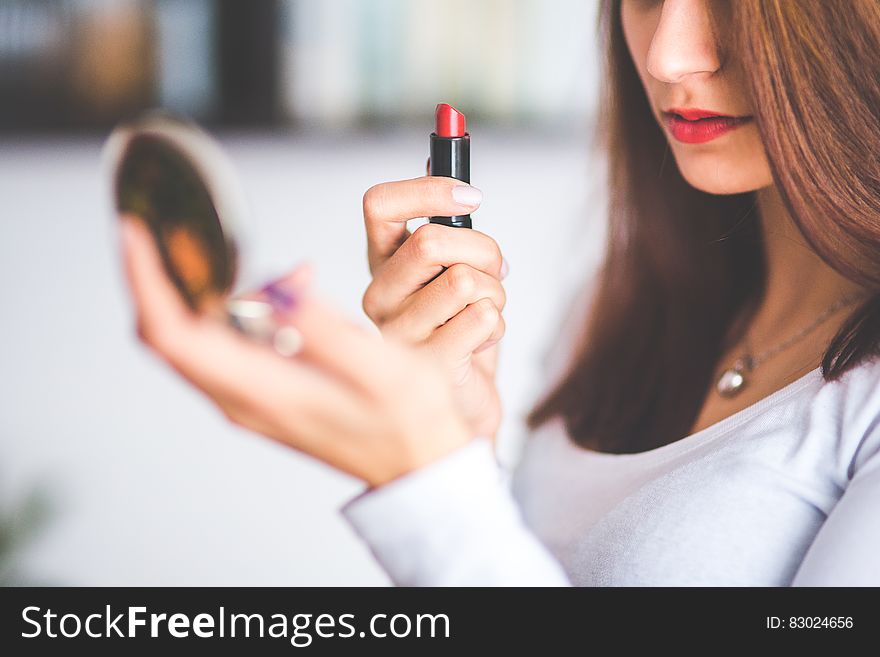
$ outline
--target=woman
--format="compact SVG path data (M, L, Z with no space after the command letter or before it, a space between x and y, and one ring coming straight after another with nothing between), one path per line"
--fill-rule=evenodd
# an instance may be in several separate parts
M155 255L137 224L126 226L127 263L144 339L219 404L231 419L364 479L369 487L342 510L397 584L653 585L658 584L757 585L880 584L880 527L875 518L880 497L880 370L875 358L880 338L880 159L880 6L871 0L848 3L680 0L608 0L600 18L608 60L602 124L610 164L611 220L605 263L584 299L586 315L574 314L566 367L530 416L531 436L510 490L492 452L501 410L493 378L502 331L504 261L495 242L482 233L427 224L409 235L404 224L411 217L462 214L479 206L480 191L446 178L422 178L374 186L363 197L372 279L363 306L385 339L358 330L306 293L308 271L301 269L277 284L299 297L288 319L305 337L301 355L289 361L187 313L164 278ZM695 107L736 118L711 123L731 130L697 144L704 127L668 113Z

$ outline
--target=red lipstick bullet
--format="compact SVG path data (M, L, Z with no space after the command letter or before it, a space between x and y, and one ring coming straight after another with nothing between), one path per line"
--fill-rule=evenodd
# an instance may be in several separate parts
M470 184L470 166L469 162L470 146L470 138L466 130L465 116L449 104L441 103L436 106L435 132L430 135L430 175L452 177ZM472 228L470 214L450 217L429 217L430 222L457 227Z
M435 114L436 118L435 123L436 125L435 132L438 136L448 138L463 137L466 133L466 120L464 115L449 104L442 103L437 105Z

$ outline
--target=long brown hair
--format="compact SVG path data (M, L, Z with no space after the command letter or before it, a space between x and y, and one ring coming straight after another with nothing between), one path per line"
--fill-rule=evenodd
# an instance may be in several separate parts
M619 0L604 0L599 15L599 34L606 57L597 135L608 156L609 224L605 256L598 273L586 323L564 375L527 416L530 430L560 416L570 437L581 446L629 454L667 444L687 435L699 412L720 358L742 335L765 290L766 266L755 192L711 196L686 183L669 152L666 137L656 121L623 36ZM739 0L731 4L734 42L748 75L756 125L763 140L775 184L796 225L819 257L844 276L872 290L880 290L880 4L874 0L854 0L843 5L816 0ZM834 380L880 350L880 296L874 294L854 308L825 351L821 365L824 380Z

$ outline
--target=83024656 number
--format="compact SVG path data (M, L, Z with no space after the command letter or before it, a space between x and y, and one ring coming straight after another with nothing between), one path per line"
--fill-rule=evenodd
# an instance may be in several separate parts
M775 616L766 616L766 629L851 629L854 625L854 619L850 616L793 616L786 618Z

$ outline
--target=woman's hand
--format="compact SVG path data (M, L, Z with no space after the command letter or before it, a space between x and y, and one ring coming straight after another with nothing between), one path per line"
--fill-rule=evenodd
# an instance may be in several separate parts
M363 208L367 235L369 264L373 279L363 297L363 309L385 337L392 337L407 343L432 356L449 376L457 403L474 435L495 436L501 420L501 406L494 379L497 361L497 343L504 334L505 326L501 313L507 300L500 281L506 273L498 243L482 232L427 223L410 234L405 221L418 217L463 215L477 208L480 202L480 190L452 178L427 176L410 180L383 183L370 188L363 198Z
M367 482L375 487L439 458L466 443L472 435L458 411L443 371L430 359L409 346L373 335L337 314L304 290L309 269L301 267L276 284L296 300L293 308L282 317L302 335L302 347L294 358L284 358L268 347L248 339L215 319L192 314L165 274L157 250L144 224L128 217L122 223L126 272L135 303L139 337L182 375L209 396L232 422L280 441Z

